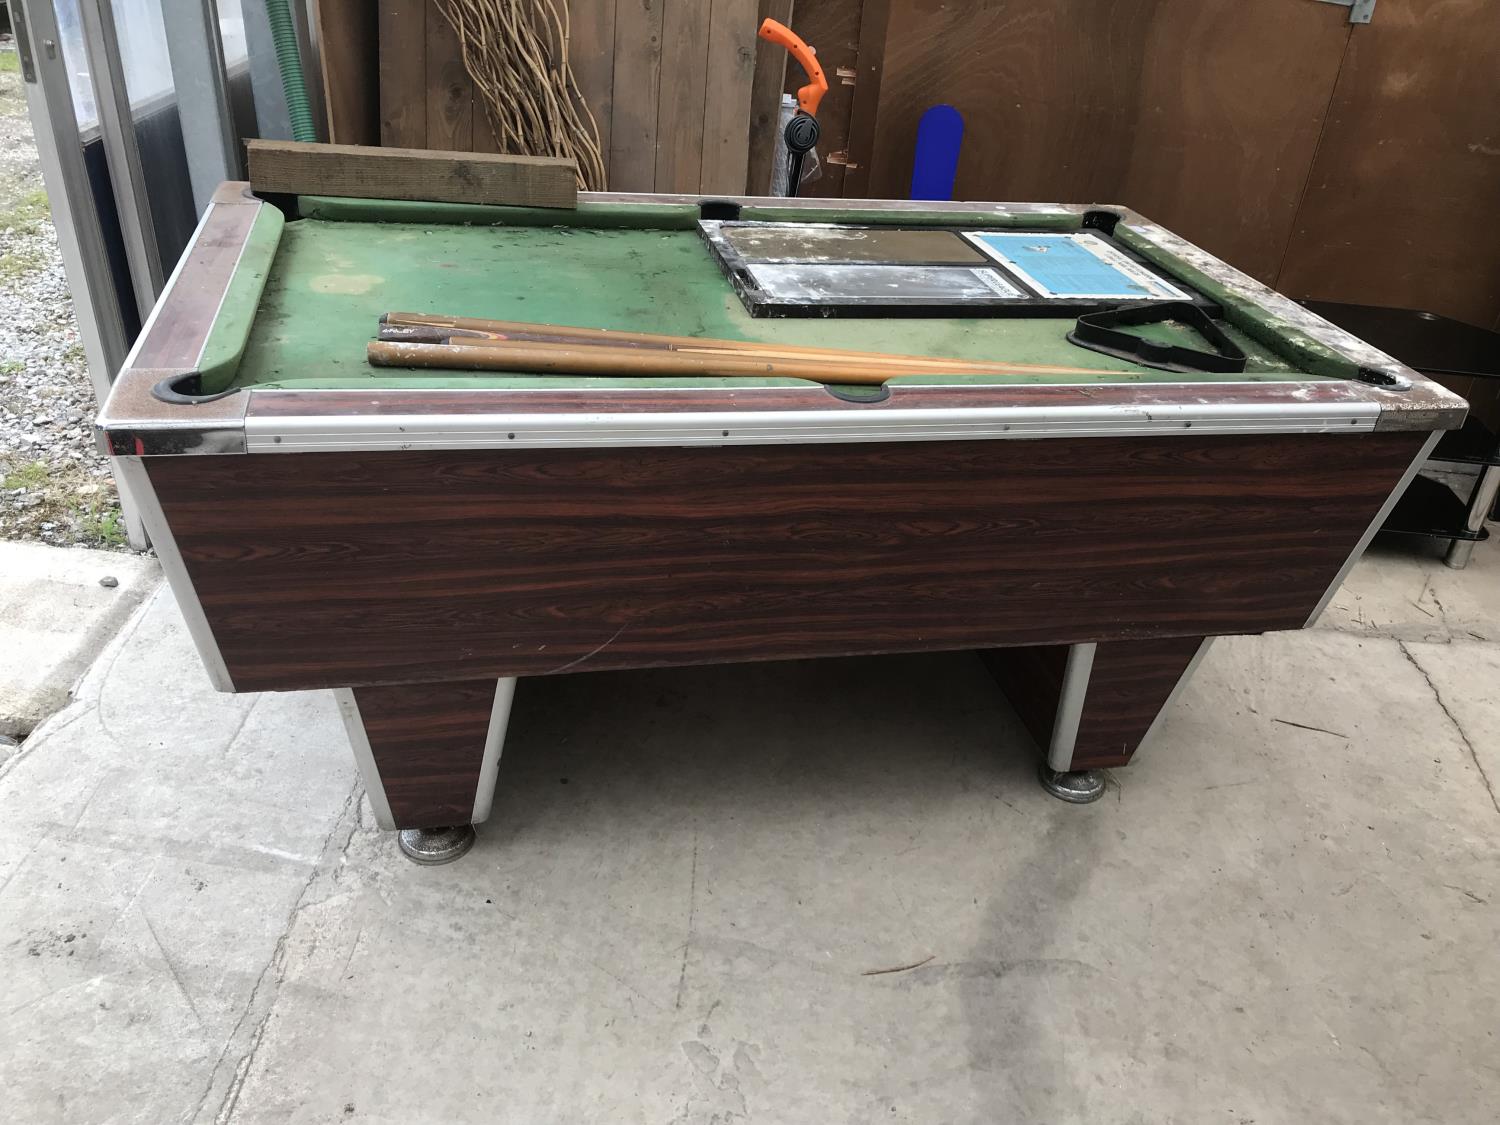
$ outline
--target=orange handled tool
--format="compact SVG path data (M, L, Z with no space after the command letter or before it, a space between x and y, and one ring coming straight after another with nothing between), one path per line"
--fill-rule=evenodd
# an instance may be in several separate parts
M774 19L768 18L762 22L758 33L760 38L784 47L802 67L811 81L798 89L798 107L809 116L815 116L822 98L827 93L829 86L823 71L816 58L815 50L789 28Z

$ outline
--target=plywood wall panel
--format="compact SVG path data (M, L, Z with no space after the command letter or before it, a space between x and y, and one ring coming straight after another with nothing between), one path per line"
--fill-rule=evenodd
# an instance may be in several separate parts
M657 134L657 93L662 61L663 0L618 0L616 9L613 96L608 174L611 189L626 191L651 190L655 183Z
M706 80L702 132L702 160L699 190L707 193L742 194L746 189L749 154L750 110L756 58L757 0L712 0L706 60Z
M426 80L427 148L454 151L472 151L474 135L473 127L474 111L473 85L463 62L461 44L453 26L437 8L430 5L426 22Z
M1278 270L1350 32L1346 8L1299 0L1005 0L989 3L943 0L891 0L874 144L863 155L871 161L869 191L878 196L907 196L917 123L926 108L945 101L961 110L967 123L955 194L973 200L1110 201L1132 206L1260 278L1270 279Z
M1500 184L1500 0L1447 0L1439 4L1402 0L1380 0L1374 21L1353 33L1278 285L1293 295L1367 304L1424 309L1489 327L1500 313L1500 229L1492 220Z
M379 0L378 31L380 143L387 146L417 148L426 147L426 23L429 0Z
M611 122L614 98L616 19L617 0L569 0L570 36L569 55L574 75L585 103L599 130L601 152L608 170L611 147Z

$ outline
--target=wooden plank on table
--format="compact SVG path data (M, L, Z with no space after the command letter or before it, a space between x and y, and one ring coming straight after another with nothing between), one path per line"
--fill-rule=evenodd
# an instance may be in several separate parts
M571 208L576 205L575 162L559 158L315 144L281 141L251 140L248 144L251 186L257 191L373 198Z
M1126 204L1263 280L1274 277L1293 225L1296 202L1309 171L1350 28L1347 9L1305 0L1262 0L1254 4L1209 0L1118 0L1081 6L1076 0L1008 0L989 3L892 3L878 98L878 143L871 143L870 192L878 196L908 196L917 124L923 111L938 103L953 104L967 122L955 190L959 199L1095 201Z
M700 190L704 132L704 111L707 83L707 53L705 48L709 33L709 5L698 0L668 0L663 17L661 66L658 87L655 186L656 191L696 193Z
M461 40L451 23L432 0L428 0L425 44L427 85L425 95L427 126L426 148L449 151L473 151L474 88L463 61Z
M838 197L842 195L849 153L849 125L858 83L860 35L867 0L822 0L816 3L804 3L798 10L796 31L815 49L830 86L817 114L821 132L817 148L821 163L820 178L804 185L803 193L816 196ZM794 95L808 81L800 66L789 58L783 91Z
M1500 4L1495 0L1454 0L1438 6L1405 0L1382 0L1373 23L1354 29L1277 285L1292 295L1431 311L1487 327L1500 311L1500 229L1493 220L1493 207L1500 194L1500 74L1493 62L1500 54Z
M749 143L746 193L752 195L768 195L776 148L781 142L778 128L779 101L788 67L788 54L783 48L756 38L750 103ZM793 8L792 0L758 0L756 26L770 17L790 26Z
M572 0L568 5L570 16L570 61L583 101L598 126L601 153L608 173L610 164L611 122L614 100L616 20L617 0Z
M425 51L427 0L380 0L378 7L378 69L379 139L381 144L409 148L425 148L427 133L426 106L426 56Z
M316 12L329 140L335 143L372 145L380 143L378 22L376 9L363 0L319 0Z
M750 112L756 57L758 0L712 0L707 49L707 82L703 112L700 190L706 193L740 195L746 191L749 150Z
M662 60L663 0L618 0L616 7L613 95L609 157L609 182L613 191L648 192L656 189L657 99Z

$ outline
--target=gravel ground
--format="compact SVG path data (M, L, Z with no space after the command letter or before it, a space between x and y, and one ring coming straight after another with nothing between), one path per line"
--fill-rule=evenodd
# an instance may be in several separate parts
M8 36L0 36L0 307L5 313L0 319L0 539L30 539L56 545L125 548L124 530L108 462L93 445L92 420L96 407L48 207L14 47Z

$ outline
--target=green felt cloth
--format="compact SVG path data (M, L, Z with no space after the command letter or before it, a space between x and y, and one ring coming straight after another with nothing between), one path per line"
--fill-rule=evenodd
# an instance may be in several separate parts
M704 380L673 378L620 380L372 368L365 359L365 346L377 334L379 314L397 310L625 330L1100 369L1101 375L1035 376L1020 382L1120 381L1111 371L1129 370L1131 380L1158 381L1304 378L1266 346L1235 328L1228 331L1251 358L1248 376L1187 376L1135 366L1065 342L1073 318L927 318L760 319L749 317L692 224L696 209L669 205L587 206L578 212L304 199L304 212L317 216L286 224L264 285L232 289L225 325L254 314L232 385L319 387L545 386L568 385L703 386ZM710 385L804 385L794 380L707 380ZM1161 325L1150 331L1156 338L1197 342L1187 333ZM952 381L950 376L893 379L897 383ZM368 222L354 216L398 216L404 221ZM491 225L496 211L506 211L505 225ZM449 222L431 222L436 207Z

